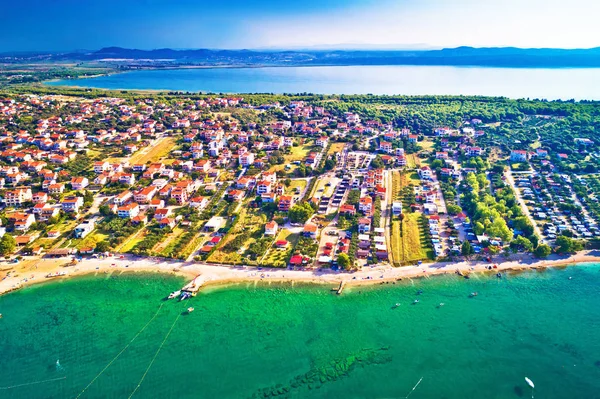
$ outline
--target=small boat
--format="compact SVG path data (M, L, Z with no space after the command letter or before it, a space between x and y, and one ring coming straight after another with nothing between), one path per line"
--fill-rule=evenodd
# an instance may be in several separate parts
M394 308L396 308L402 305L400 303L396 303L394 306Z
M476 292L472 292L470 295L470 297L475 297L479 294Z
M168 295L168 299L173 299L180 295L181 294L181 290L178 290L173 292Z
M496 274L497 278L502 278L502 274L500 273L498 273Z
M416 298L413 302L413 304L415 304L419 303L419 300L417 299Z
M533 381L527 377L525 377L525 380L529 386L533 389L535 387Z
M444 306L446 304L444 303L440 303L439 306L440 307Z
M192 296L191 293L187 292L183 292L181 295L179 300L182 301L187 299L191 297Z
M419 295L423 293L423 290L418 290L417 293L417 295Z
M192 313L194 310L194 308L192 307L188 307L187 310L188 313Z

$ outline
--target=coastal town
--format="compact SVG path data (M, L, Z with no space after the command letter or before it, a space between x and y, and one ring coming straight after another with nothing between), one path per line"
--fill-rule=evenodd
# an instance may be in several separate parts
M0 96L0 195L2 199L0 237L3 277L15 287L46 262L55 266L47 277L66 275L86 259L118 259L120 264L152 259L207 266L346 272L376 267L401 268L446 263L451 271L454 263L473 260L496 265L516 257L542 258L593 249L600 234L600 210L595 200L600 190L600 178L591 164L599 157L598 146L589 136L574 138L574 149L538 136L535 141L503 140L498 133L509 122L490 122L474 116L463 117L451 127L442 125L420 128L344 108L334 101L294 98L260 99L231 96L102 96L91 98L53 94ZM531 123L553 123L555 117L539 115ZM580 171L572 166L585 162Z

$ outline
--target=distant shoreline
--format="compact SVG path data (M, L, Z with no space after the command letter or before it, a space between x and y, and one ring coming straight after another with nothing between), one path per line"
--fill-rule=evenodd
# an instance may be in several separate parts
M44 87L45 92L60 89L161 93L175 92L200 94L213 93L223 93L235 95L253 94L294 94L311 93L317 95L355 95L458 96L502 97L512 99L528 99L592 101L600 99L598 93L589 82L600 73L600 68L546 68L542 69L448 66L349 65L341 66L306 66L229 65L225 66L192 66L161 68L144 68L135 70L107 72L93 78L61 79L41 82L39 87ZM507 81L523 84L506 85Z
M74 266L67 267L55 265L56 260L41 259L33 262L29 270L19 271L0 281L0 295L37 283L93 274L104 274L118 272L142 272L170 274L184 277L190 281L201 275L204 281L202 287L259 281L275 283L309 283L329 285L333 288L343 282L347 286L373 285L436 275L460 273L466 275L473 273L491 273L532 270L547 268L600 263L600 251L583 251L570 256L553 256L545 260L536 259L526 255L515 255L515 259L507 260L500 256L496 257L491 263L482 261L440 262L394 268L389 266L367 267L353 273L311 270L295 270L233 266L186 262L127 257L123 259L110 258L104 259L85 259ZM66 272L66 276L46 278L47 273Z

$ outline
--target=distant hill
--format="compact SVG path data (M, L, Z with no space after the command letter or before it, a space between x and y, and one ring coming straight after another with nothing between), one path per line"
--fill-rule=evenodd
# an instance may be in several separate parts
M462 47L437 50L308 50L271 51L265 50L222 50L210 49L176 50L167 48L151 50L128 49L119 47L109 47L94 51L82 51L62 53L24 53L0 54L0 60L14 62L31 60L40 61L99 61L129 64L144 63L157 64L222 66L231 65L259 66L266 65L297 65L301 66L320 65L432 65L522 67L600 67L600 47L589 49L557 49L543 48L539 49L503 48L484 48Z

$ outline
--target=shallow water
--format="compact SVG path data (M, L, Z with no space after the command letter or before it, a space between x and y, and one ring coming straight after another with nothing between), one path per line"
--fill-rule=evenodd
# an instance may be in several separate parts
M329 398L404 398L421 379L409 398L530 398L531 391L523 379L526 375L536 383L535 396L541 398L600 398L600 265L509 275L500 280L492 276L477 276L467 281L452 275L370 287L351 288L338 297L327 286L246 284L208 289L185 303L161 299L184 283L177 277L157 275L124 275L116 277L87 277L33 286L0 298L0 349L0 398L10 398L126 398L193 398L300 397ZM189 305L196 309L189 315L182 314Z
M301 93L305 92L323 94L388 94L411 95L470 95L503 96L511 98L521 98L595 100L600 99L600 68L557 68L551 69L427 66L330 66L324 67L216 68L136 71L92 78L46 82L50 85L67 85L111 89L144 89L226 93Z

